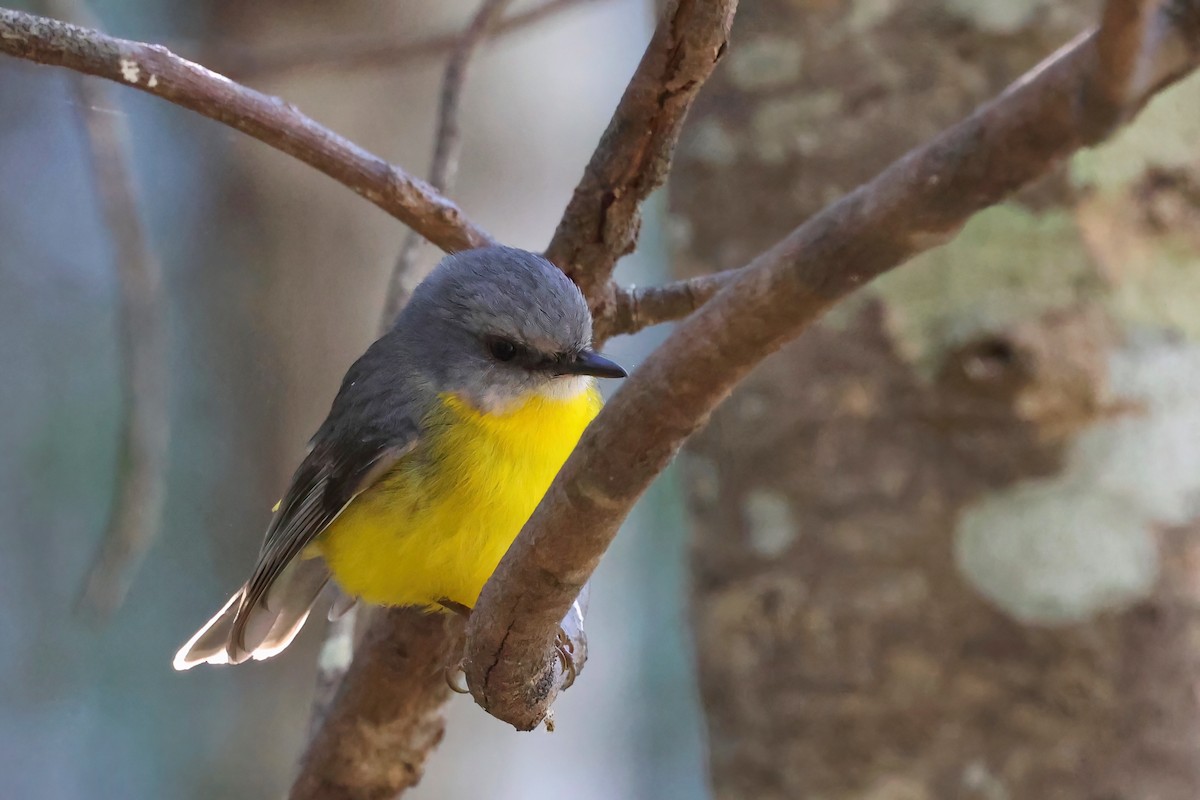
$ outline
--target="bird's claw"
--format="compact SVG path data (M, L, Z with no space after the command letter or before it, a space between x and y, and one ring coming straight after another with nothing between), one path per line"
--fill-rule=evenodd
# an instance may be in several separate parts
M458 694L469 694L469 688L466 682L466 677L464 668L461 661L453 665L446 665L444 672L444 676L448 687L454 692Z
M556 636L554 648L564 675L564 680L561 689L564 690L572 686L578 674L573 655L575 651L575 645L565 631L560 627ZM468 694L470 690L467 686L465 672L462 660L456 664L447 666L444 671L445 679L448 687L457 694Z
M564 630L560 627L556 636L555 649L563 671L564 677L562 688L564 690L572 686L577 676L577 671L574 661L574 644Z

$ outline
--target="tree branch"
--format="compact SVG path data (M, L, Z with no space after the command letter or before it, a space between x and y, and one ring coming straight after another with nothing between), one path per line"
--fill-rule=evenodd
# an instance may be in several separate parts
M1097 65L1086 87L1088 98L1086 123L1088 136L1099 138L1121 121L1119 115L1125 111L1127 98L1137 76L1137 71L1149 64L1154 48L1147 48L1147 29L1154 18L1154 11L1160 0L1107 0L1095 46Z
M604 309L604 314L595 319L595 339L599 344L614 336L633 334L647 327L684 318L698 309L738 275L737 269L676 281L663 285L640 288L615 287L611 304Z
M35 62L64 67L125 84L167 100L236 129L306 163L347 186L448 252L492 244L492 238L428 185L320 125L285 102L250 89L173 54L164 47L120 39L69 24L0 7L0 52Z
M1081 130L1084 142L1098 141L1109 133L1121 120L1113 115L1134 113L1139 106L1128 101L1135 86L1148 86L1154 81L1155 59L1165 33L1169 31L1169 19L1187 4L1176 3L1161 14L1154 14L1155 0L1110 0L1105 7L1103 21L1095 46L1097 65L1085 85L1086 99ZM736 269L641 289L614 288L611 303L598 310L596 321L597 340L601 342L614 336L636 333L646 327L680 319L695 311L738 274Z
M72 81L79 100L80 119L89 149L100 210L112 240L119 293L118 319L121 360L123 415L115 497L101 544L84 581L77 605L105 620L121 606L134 574L159 531L166 494L166 467L170 434L168 414L168 338L164 315L166 304L161 267L148 241L141 219L133 173L129 160L130 142L121 115L104 112L116 104L105 84L77 74ZM54 0L46 5L55 13L72 20L91 21L89 9L74 0Z
M299 775L288 796L293 800L328 800L332 798L354 798L358 800L390 800L420 780L428 755L443 737L445 725L441 710L450 693L443 668L461 655L463 623L457 615L429 614L414 608L380 610L380 624L372 625L357 651L334 704L303 759Z
M698 91L724 53L737 0L672 0L662 17L642 59L594 153L546 251L546 258L561 267L580 287L596 312L611 302L610 278L618 259L635 249L640 226L640 204L665 179L684 118Z
M435 146L430 169L429 183L442 194L451 194L456 178L461 151L461 132L459 123L461 98L469 66L476 51L485 40L496 21L512 0L483 0L482 4L464 31L445 68L441 88ZM388 326L406 302L411 289L423 276L414 273L422 239L411 231L406 237L389 281L382 320L383 327Z
M328 38L296 45L279 46L271 49L253 49L231 44L205 45L202 49L205 56L222 67L231 75L240 79L258 79L306 69L326 69L353 70L377 68L391 68L454 51L461 39L461 34L456 32L412 42L397 42L394 36L362 38ZM541 5L496 23L492 38L497 39L533 26L574 7L580 7L599 0L549 0Z
M622 387L587 432L485 588L468 623L467 678L478 704L521 730L535 727L554 699L552 644L560 616L598 563L633 504L712 410L757 363L808 327L829 307L869 280L950 239L973 214L1000 201L1091 141L1086 132L1090 104L1112 102L1088 90L1100 60L1096 45L1107 34L1085 36L1024 76L993 102L893 164L877 177L817 214L747 266L707 304L683 322ZM1190 0L1160 12L1156 25L1162 35L1152 63L1133 81L1125 107L1098 110L1122 118L1127 109L1140 108L1156 91L1195 68L1200 57L1195 25L1200 24L1200 2Z

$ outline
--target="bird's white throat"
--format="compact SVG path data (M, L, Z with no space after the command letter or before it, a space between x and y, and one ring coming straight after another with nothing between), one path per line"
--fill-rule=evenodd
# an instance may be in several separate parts
M482 413L504 415L518 410L532 399L540 399L558 402L566 402L577 398L592 387L595 379L591 376L563 375L542 383L537 389L523 396L515 397L510 394L502 394L495 392L488 392L481 396L470 397L458 395Z
M590 389L595 379L589 376L575 375L557 376L545 385L537 394L547 399L558 401L565 401L573 399Z

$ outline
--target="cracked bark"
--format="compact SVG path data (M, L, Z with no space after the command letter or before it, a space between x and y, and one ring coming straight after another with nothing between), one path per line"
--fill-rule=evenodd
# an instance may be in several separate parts
M587 168L546 251L547 258L564 269L580 287L594 309L602 309L610 300L609 282L618 259L634 249L640 228L640 207L643 200L665 180L679 132L699 88L726 51L728 31L737 5L736 0L671 0Z

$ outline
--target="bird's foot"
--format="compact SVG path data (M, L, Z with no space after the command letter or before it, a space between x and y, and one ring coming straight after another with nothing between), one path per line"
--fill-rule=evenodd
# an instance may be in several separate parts
M437 601L437 605L448 611L455 613L464 618L469 618L471 612L471 608L463 604L447 598L443 598Z
M556 637L554 647L564 675L563 690L572 686L577 676L577 670L573 656L575 649L574 644L564 629L559 627ZM445 677L447 684L452 691L461 694L469 694L462 660L456 664L445 668ZM471 609L465 605L443 598L437 603L447 610L466 617L470 615Z

